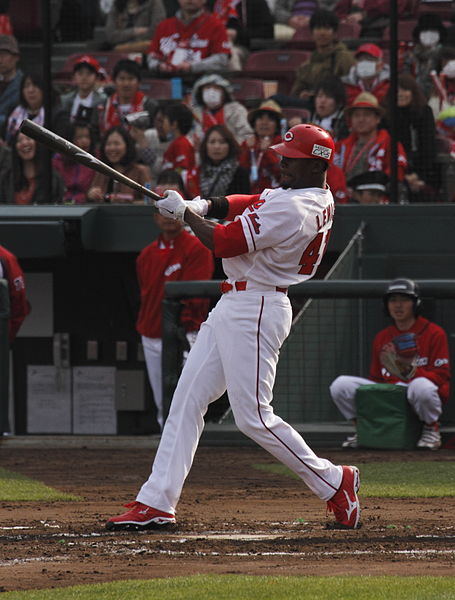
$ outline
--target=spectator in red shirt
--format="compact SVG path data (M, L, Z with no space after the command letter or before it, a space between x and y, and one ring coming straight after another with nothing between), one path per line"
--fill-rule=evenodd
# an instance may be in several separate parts
M161 357L162 351L161 326L162 304L164 296L164 286L167 281L210 280L213 272L213 254L193 234L186 231L182 222L161 216L157 210L154 217L161 234L156 240L142 250L136 261L137 273L140 290L141 303L136 325L137 331L141 334L149 379L153 392L157 413L157 420L161 430L164 420L163 411ZM207 316L208 304L207 300L194 298L184 301L180 319L189 347L194 343L200 326ZM183 183L177 172L168 170L163 172L159 178L156 190L159 193L173 188L183 194Z
M266 188L278 188L280 177L280 157L269 147L281 142L280 126L282 115L280 106L272 100L267 100L249 114L249 121L255 133L246 139L241 146L240 163L250 174L251 194L261 193Z
M171 72L175 71L190 72L222 71L227 68L231 49L226 28L218 17L204 10L205 0L179 0L180 9L175 16L164 20L159 24L153 37L148 52L147 63L150 70L157 70L161 72Z
M162 170L167 169L172 169L177 171L182 177L186 189L190 197L196 196L198 192L196 166L196 154L194 146L189 134L193 125L193 115L190 109L182 103L166 105L163 110L163 130L165 134L171 134L174 139L169 145L164 153L163 158Z
M382 171L390 176L391 168L390 162L391 158L390 135L386 130L378 128L384 111L377 101L376 97L369 93L363 92L357 97L352 105L345 109L346 116L350 120L352 133L348 137L337 142L334 163L344 170L347 182L356 175L368 171ZM407 165L406 155L402 145L398 142L398 181L403 181Z
M358 95L363 91L372 93L381 104L387 93L389 87L390 69L388 65L384 64L383 57L383 51L379 46L369 43L360 45L355 54L356 63L350 69L348 74L342 77L343 82L346 90L347 104L351 104Z

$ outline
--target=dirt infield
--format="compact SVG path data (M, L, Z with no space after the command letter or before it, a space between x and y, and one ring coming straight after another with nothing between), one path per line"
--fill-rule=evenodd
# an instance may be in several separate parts
M332 531L326 529L325 505L313 496L299 481L251 469L251 464L273 462L272 458L259 448L200 448L179 504L177 528L164 532L106 532L103 521L122 510L122 504L132 500L149 470L154 451L142 449L51 449L11 448L0 445L0 462L3 467L40 480L63 491L83 496L84 501L65 503L3 503L0 509L0 591L55 587L127 579L167 577L200 573L274 575L455 575L455 498L402 500L366 498L362 501L362 529L355 531ZM421 460L454 461L454 452L446 449L437 453L364 452L321 451L317 453L341 464L363 464L374 461Z

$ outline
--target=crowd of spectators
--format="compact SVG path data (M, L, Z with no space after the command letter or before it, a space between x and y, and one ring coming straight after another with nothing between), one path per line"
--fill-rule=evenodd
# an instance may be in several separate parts
M438 163L438 152L455 159L455 55L454 26L435 12L417 12L418 2L398 1L399 18L415 18L412 43L400 44L398 98L391 98L388 46L383 35L387 25L387 2L362 0L210 0L106 0L99 5L104 12L105 50L130 53L106 73L90 50L73 63L72 81L53 95L51 115L45 115L45 90L41 75L31 71L21 59L21 51L5 9L0 22L0 203L140 203L145 200L138 194L59 155L52 157L52 199L46 197L44 154L37 144L18 131L24 117L46 126L141 183L154 187L161 172L171 169L181 175L187 197L257 192L279 185L279 157L268 147L279 142L287 129L303 119L329 130L336 141L336 156L327 178L337 202L382 203L397 201L388 195L389 178L392 173L390 123L397 117L398 154L397 171L401 202L455 201L455 194L443 186L447 162ZM254 39L261 39L265 45L281 31L278 26L294 30L308 27L313 46L288 87L252 105L237 100L231 79L243 69ZM184 82L182 99L158 101L141 88L143 78L180 78ZM354 22L362 26L358 40L339 39L340 24ZM66 2L56 2L57 24L65 21ZM308 116L286 117L286 108L304 109Z

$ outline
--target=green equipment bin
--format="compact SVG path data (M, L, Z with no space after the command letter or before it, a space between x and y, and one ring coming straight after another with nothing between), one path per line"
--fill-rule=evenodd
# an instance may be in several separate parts
M386 449L415 449L422 430L422 423L409 405L406 395L407 387L390 384L371 384L359 386L356 394L358 443L360 447Z

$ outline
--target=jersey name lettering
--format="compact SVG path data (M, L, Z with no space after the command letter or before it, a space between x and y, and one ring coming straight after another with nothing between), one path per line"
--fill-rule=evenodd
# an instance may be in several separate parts
M249 218L251 222L253 227L256 234L259 234L260 229L261 225L258 221L259 221L259 216L255 213L253 212L247 215Z
M334 205L332 204L322 210L322 224L319 217L319 215L316 215L316 224L318 232L325 224L326 224L333 219L334 211Z

